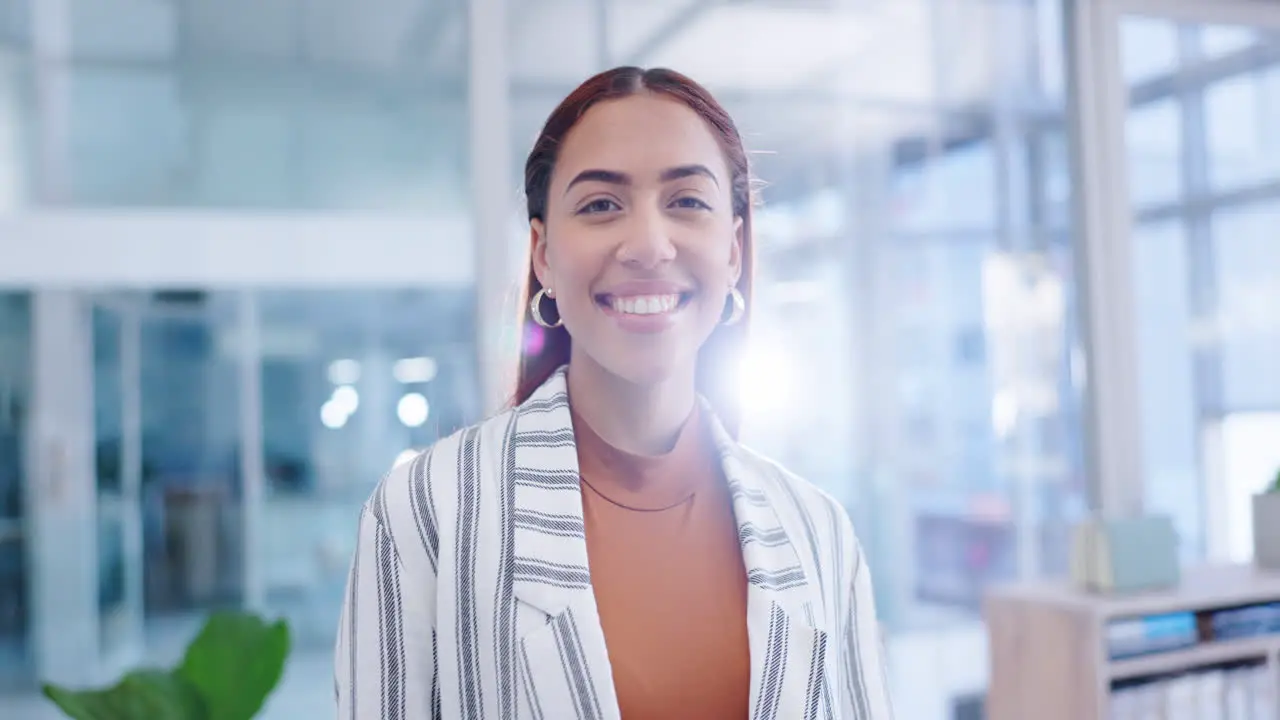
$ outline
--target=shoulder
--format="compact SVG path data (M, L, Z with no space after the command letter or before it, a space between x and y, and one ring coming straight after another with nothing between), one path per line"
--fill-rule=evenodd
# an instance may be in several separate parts
M833 530L842 533L853 533L853 526L843 504L826 491L794 473L775 461L744 446L739 446L738 458L745 468L762 486L777 509L802 520L831 525Z
M849 564L850 560L860 554L860 546L854 526L844 505L832 495L773 460L739 444L736 454L744 469L766 496L791 540L798 547L809 546L821 570Z

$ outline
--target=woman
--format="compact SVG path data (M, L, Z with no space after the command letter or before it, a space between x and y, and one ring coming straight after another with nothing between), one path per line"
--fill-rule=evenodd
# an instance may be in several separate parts
M589 79L553 111L528 159L525 178L532 246L525 321L527 331L514 408L446 439L385 478L364 509L336 653L336 692L339 718L727 719L820 718L883 720L890 716L869 573L847 514L833 499L736 443L737 402L721 379L741 349L749 313L751 242L749 168L740 137L727 113L696 83L672 71L618 68Z

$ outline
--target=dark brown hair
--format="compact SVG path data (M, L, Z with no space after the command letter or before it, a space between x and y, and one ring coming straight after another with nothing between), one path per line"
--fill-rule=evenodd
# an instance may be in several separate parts
M733 214L742 220L742 273L736 285L746 301L746 311L740 323L717 327L700 351L697 372L698 391L710 400L727 431L736 436L740 419L739 401L732 378L737 373L735 364L742 354L750 321L753 258L751 217L752 193L748 159L739 132L727 112L706 89L689 78L669 69L644 69L627 66L605 71L587 80L565 98L550 115L528 157L525 169L525 190L529 220L545 221L550 182L562 142L584 113L595 104L647 92L679 100L697 113L716 134L730 170ZM546 330L535 324L528 306L533 296L542 289L534 271L531 257L523 300L520 362L514 402L523 403L556 369L570 360L571 339L564 326Z

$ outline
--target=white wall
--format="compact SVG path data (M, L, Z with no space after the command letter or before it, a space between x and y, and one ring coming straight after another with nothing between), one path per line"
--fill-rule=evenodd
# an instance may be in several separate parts
M476 278L473 232L468 217L369 216L338 214L272 214L147 211L49 212L0 218L0 287L197 286L215 288L269 286L273 288L388 286L466 286Z

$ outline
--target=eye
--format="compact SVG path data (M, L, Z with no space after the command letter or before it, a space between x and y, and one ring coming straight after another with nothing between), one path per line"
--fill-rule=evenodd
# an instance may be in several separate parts
M698 198L693 196L684 196L674 200L671 205L679 209L692 210L711 210L710 206Z
M620 206L613 200L606 198L598 198L584 205L578 210L578 214L583 215L600 214L609 212L620 209Z

